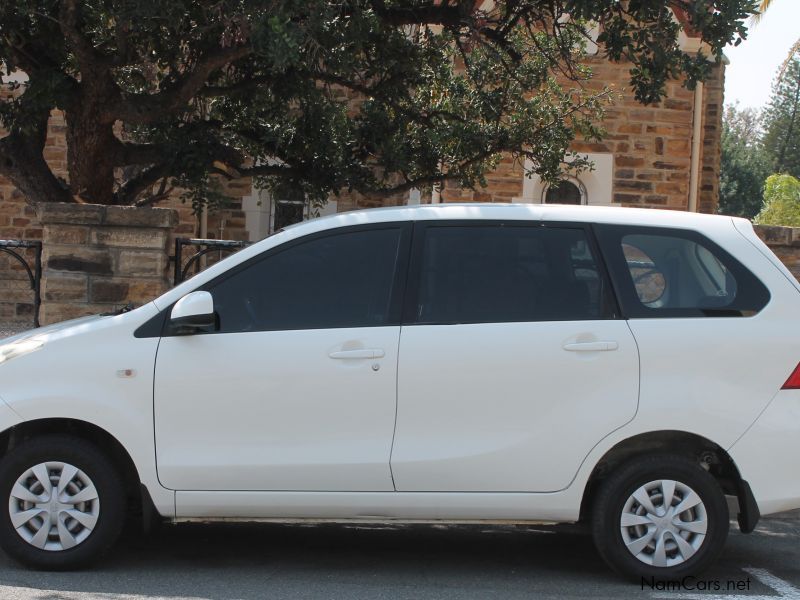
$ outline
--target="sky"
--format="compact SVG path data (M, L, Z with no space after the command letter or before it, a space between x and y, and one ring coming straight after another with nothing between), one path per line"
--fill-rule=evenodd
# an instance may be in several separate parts
M725 74L725 104L738 101L741 107L763 108L767 104L770 94L773 79L779 67L785 59L791 46L800 36L800 0L773 0L771 7L756 27L751 26L747 38L737 47L726 47L725 54L730 61Z

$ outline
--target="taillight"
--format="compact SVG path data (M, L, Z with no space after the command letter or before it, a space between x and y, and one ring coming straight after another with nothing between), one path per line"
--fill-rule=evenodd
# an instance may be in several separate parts
M797 366L789 377L784 384L781 389L800 389L800 363Z

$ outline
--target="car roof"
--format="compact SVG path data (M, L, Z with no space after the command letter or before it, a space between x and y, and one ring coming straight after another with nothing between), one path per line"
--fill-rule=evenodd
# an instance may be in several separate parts
M731 217L688 212L684 211L610 206L586 206L521 203L446 203L441 204L378 208L351 211L298 223L282 230L292 233L292 237L332 228L370 223L441 220L529 220L563 222L632 224L650 226L705 229L709 227L731 225Z

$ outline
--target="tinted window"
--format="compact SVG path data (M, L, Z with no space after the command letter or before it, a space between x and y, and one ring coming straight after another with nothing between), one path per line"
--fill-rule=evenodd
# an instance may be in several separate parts
M223 333L251 331L381 326L388 324L401 234L399 227L345 232L299 242L269 255L224 279L209 286L220 321L219 331Z
M421 262L419 291L415 317L418 323L467 323L597 319L606 317L605 287L584 231L577 229L505 225L501 226L426 226Z
M754 314L768 302L770 296L762 283L742 265L721 248L696 232L664 229L601 226L598 230L604 249L609 254L613 274L620 278L621 295L627 313L632 317L687 316L745 316Z
M648 306L656 306L663 302L663 298L666 291L666 281L663 274L658 268L652 258L639 247L631 243L622 242L622 248L629 271L633 281L638 298L644 304Z

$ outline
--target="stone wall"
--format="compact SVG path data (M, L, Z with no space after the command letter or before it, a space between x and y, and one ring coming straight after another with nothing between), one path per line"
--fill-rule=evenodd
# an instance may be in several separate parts
M27 274L19 263L7 253L0 253L0 322L16 322L29 324L33 323L33 291L30 287ZM0 239L24 239L30 241L41 240L42 228L37 219L34 209L26 203L21 193L7 180L0 176ZM64 137L64 124L62 114L54 112L49 125L49 133L44 152L44 156L56 174L62 175L66 165L66 143ZM33 269L34 255L32 250L19 251ZM0 88L0 102L12 95L6 90Z
M800 228L756 225L754 228L757 234L769 247L798 280L800 280Z
M35 304L35 294L30 275L25 268L15 256L20 256L30 268L31 273L35 273L35 264L36 250L32 248L8 248L0 251L0 323L17 323L29 325L34 324Z
M112 311L130 302L139 305L155 298L170 287L167 272L169 233L178 223L177 211L160 208L142 208L52 203L37 206L37 216L43 227L43 262L41 323L46 324L85 315Z
M591 64L594 74L592 86L607 85L618 95L611 108L607 110L603 126L608 133L601 143L576 142L573 149L584 152L611 152L614 156L614 167L612 183L612 201L627 206L666 208L688 210L688 201L693 110L693 94L678 82L672 81L667 82L666 97L660 103L644 106L635 99L629 88L629 66L596 59Z
M7 253L0 252L0 322L10 322L33 323L33 291L30 287L27 274L19 263ZM41 240L42 228L37 219L34 209L25 202L23 197L14 187L0 178L0 239L23 239L31 241ZM19 251L25 258L28 264L33 268L34 254L32 250Z

